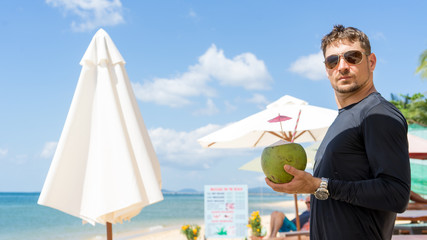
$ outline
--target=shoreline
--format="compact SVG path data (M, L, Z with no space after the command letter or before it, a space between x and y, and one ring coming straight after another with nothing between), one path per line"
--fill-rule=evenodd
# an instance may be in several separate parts
M37 204L38 193L0 193L0 206L4 211L5 216L10 216L8 221L5 226L9 230L0 233L0 239L40 239L53 240L58 239L71 240L75 239L98 240L106 239L106 229L105 225L99 224L94 225L86 224L82 224L82 220L52 208ZM202 231L206 230L204 223L204 200L202 194L188 195L173 195L165 194L164 201L146 207L136 216L129 221L124 221L123 224L113 224L113 231L114 239L163 239L163 237L171 239L181 239L185 240L185 236L180 233L181 227L186 224L197 224L202 227ZM265 195L249 194L248 199L248 216L254 211L259 211L261 216L268 216L274 211L279 211L284 212L289 218L294 211L294 201L292 196ZM263 220L263 225L268 228L265 224L269 221L269 216L267 220ZM302 199L301 194L298 199Z

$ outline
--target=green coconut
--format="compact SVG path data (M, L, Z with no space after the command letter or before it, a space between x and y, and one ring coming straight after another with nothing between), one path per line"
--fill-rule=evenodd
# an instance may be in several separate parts
M293 179L293 175L291 175L284 170L284 165L289 165L294 167L300 170L305 170L307 162L307 156L304 148L300 144L294 143L287 143L285 144L270 146L265 148L262 153L261 160L261 165L264 173L268 179L275 183L285 183L289 182Z

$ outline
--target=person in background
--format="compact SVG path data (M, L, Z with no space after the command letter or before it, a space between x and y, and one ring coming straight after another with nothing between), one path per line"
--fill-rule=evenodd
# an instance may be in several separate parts
M271 214L270 227L270 233L269 238L276 237L278 232L284 232L295 231L297 230L296 223L296 218L295 218L291 220L288 219L283 212L275 211ZM308 209L299 215L300 221L301 230L309 230L310 207L310 196L307 196L305 200L306 205Z
M412 191L410 193L410 200L413 202L409 202L408 205L407 209L410 210L426 210L427 208L427 199L424 198L420 195Z
M322 239L330 240L391 239L397 213L405 211L408 204L410 193L410 169L407 134L408 125L405 118L397 108L381 96L374 86L373 78L377 60L375 54L371 52L371 46L367 35L356 28L336 25L331 32L323 37L321 47L325 60L325 69L334 92L339 114L328 130L316 154L313 174L285 165L284 170L294 176L290 183L276 184L266 178L266 183L276 191L288 193L312 193L310 220L310 240ZM395 61L403 61L396 56Z

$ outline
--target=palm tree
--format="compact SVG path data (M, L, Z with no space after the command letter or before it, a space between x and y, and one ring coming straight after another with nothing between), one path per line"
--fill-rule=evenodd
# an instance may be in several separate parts
M421 78L423 78L427 79L427 50L425 50L420 56L420 65L417 67L416 72L421 74Z
M422 93L417 93L409 97L409 94L405 95L401 94L398 96L391 94L391 103L395 105L402 113L405 117L408 123L411 124L415 123L423 126L427 126L427 99ZM427 69L426 72L427 74Z

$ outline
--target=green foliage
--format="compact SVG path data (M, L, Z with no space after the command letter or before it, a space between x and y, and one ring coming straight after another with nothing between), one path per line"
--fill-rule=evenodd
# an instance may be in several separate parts
M252 232L252 236L258 236L256 237L264 236L265 234L262 230L261 218L259 214L259 211L256 211L252 212L251 216L249 219L249 223L246 227L251 228Z
M185 235L187 239L188 240L197 240L200 233L200 226L198 225L183 225L181 228L181 233Z
M395 105L402 113L405 117L408 123L411 124L415 123L423 126L427 126L427 99L422 93L417 93L411 96L408 94L405 95L401 94L398 96L391 94L391 103Z
M420 56L420 65L417 67L416 72L416 73L420 73L422 78L423 78L427 79L427 50L425 50Z

